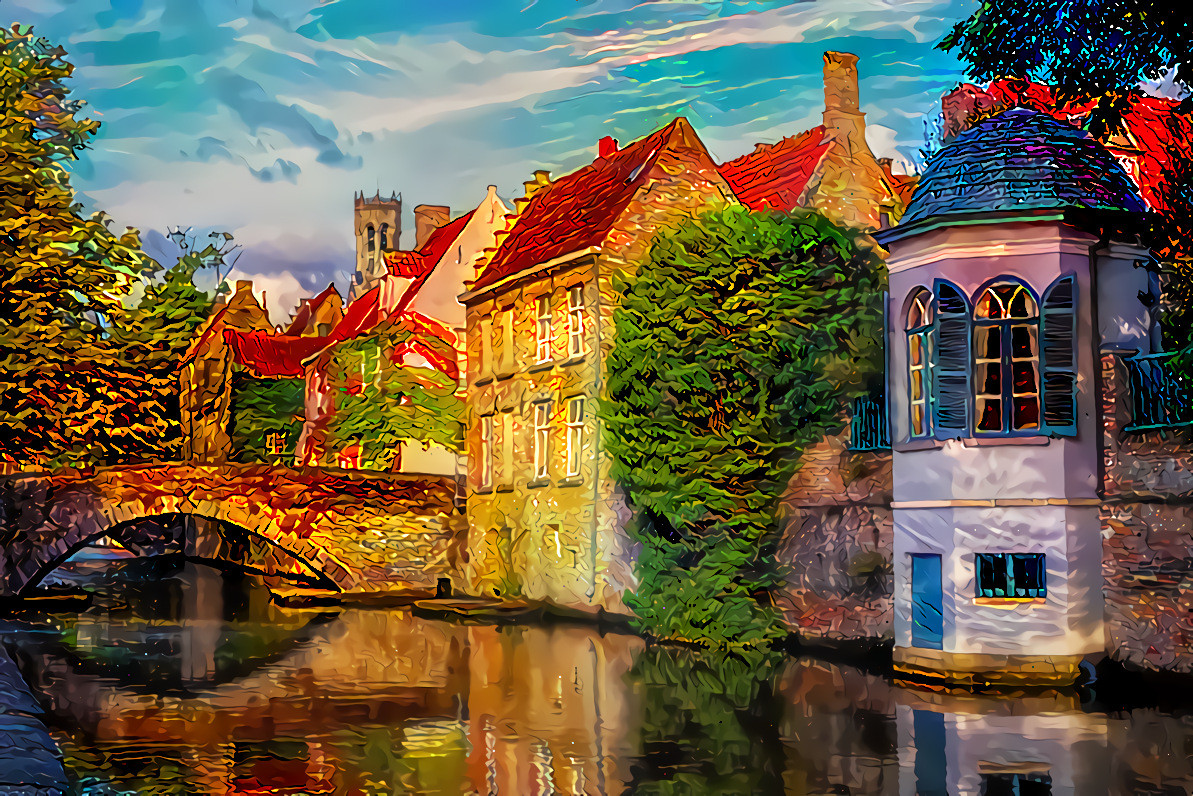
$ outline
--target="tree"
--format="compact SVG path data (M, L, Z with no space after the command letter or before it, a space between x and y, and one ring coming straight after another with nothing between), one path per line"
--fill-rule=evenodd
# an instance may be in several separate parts
M70 100L64 83L73 71L63 52L26 28L0 29L0 183L0 412L0 463L19 466L108 458L121 454L110 431L127 423L120 381L104 327L145 262L135 232L115 236L102 216L82 219L62 163L75 159L98 129L98 122L76 118L82 103Z
M608 397L601 408L613 476L624 489L635 514L629 530L642 547L637 563L639 586L628 599L641 629L652 635L709 645L758 645L779 634L765 595L778 583L773 558L778 502L804 447L842 425L846 402L880 377L883 368L882 297L886 273L871 239L812 214L756 215L737 207L705 215L656 240L648 266L622 286L622 300L614 314L616 343L608 361Z
M939 44L940 49L957 52L972 79L986 81L1001 77L1015 77L1040 81L1056 88L1061 101L1091 97L1100 99L1092 121L1095 135L1103 135L1139 95L1140 83L1162 79L1171 71L1177 83L1193 86L1193 42L1188 34L1193 27L1193 11L1188 5L1167 0L983 0L976 12L956 26Z
M181 413L179 402L178 365L194 340L194 334L212 309L215 294L198 288L195 283L196 273L215 268L217 285L220 281L219 273L235 250L228 233L212 233L210 237L217 241L200 249L189 230L174 229L168 236L178 248L178 259L169 269L148 257L134 287L132 299L114 313L111 328L111 343L125 375L126 393L136 397L137 419L124 433L124 451L155 459L177 459L181 437Z

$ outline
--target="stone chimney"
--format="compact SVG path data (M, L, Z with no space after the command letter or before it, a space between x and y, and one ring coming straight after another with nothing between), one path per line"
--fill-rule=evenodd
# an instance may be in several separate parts
M605 136L600 139L598 143L598 156L603 159L615 154L619 151L619 144L617 140L610 136Z
M414 208L415 222L415 250L420 249L434 230L446 224L450 219L450 208L446 206L420 205Z
M823 55L824 63L823 75L824 81L825 103L823 122L829 135L846 147L851 155L866 149L864 115L860 110L857 65L858 57L850 53L828 51Z

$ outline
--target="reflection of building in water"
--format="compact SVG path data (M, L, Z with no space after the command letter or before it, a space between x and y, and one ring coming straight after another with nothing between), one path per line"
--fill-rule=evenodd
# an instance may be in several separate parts
M1107 792L1107 718L1101 714L1082 712L1075 696L1056 693L1011 698L975 695L953 695L908 689L898 691L896 713L899 735L900 793L924 796L1035 796L1071 794L1103 794Z

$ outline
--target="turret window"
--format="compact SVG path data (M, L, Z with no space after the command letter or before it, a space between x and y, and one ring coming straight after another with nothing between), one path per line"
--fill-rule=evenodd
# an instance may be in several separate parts
M908 363L910 422L910 437L917 438L928 436L932 430L932 379L935 362L935 307L932 295L927 289L921 288L912 295L906 317L906 329L908 348Z
M389 250L389 226L387 223L383 223L380 228L380 236L379 247L382 252Z
M1040 430L1038 306L1030 291L1020 283L1004 283L990 286L979 297L974 310L975 416L976 432L980 434L1002 434Z
M369 224L366 229L367 241L367 257L370 263L374 263L376 256L376 231L373 225Z

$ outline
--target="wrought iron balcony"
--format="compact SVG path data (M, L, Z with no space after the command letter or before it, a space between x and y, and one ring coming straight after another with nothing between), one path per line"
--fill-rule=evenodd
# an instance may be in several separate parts
M1174 366L1175 352L1149 355L1140 355L1124 359L1127 369L1132 417L1132 422L1125 429L1131 431L1166 428L1193 425L1193 393L1190 389L1190 379Z

